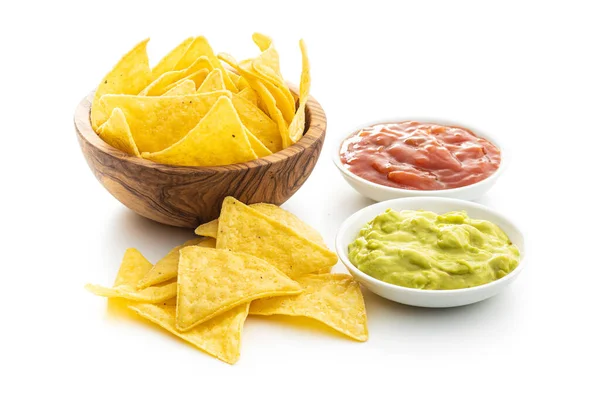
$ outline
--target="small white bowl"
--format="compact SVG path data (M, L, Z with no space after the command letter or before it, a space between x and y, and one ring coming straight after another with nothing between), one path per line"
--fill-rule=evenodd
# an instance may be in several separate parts
M489 298L497 294L515 280L525 265L526 257L525 241L522 234L518 228L512 221L489 208L472 202L454 199L434 197L415 197L390 200L371 205L360 210L345 220L338 232L335 243L338 256L349 271L359 282L375 294L396 302L408 305L423 307L440 308L462 306L478 302ZM348 255L348 247L356 238L361 228L379 214L389 208L396 210L423 210L432 211L439 214L457 210L464 210L472 218L488 220L498 225L507 235L513 244L517 246L520 252L520 263L512 272L502 278L487 284L469 288L450 290L423 290L399 286L381 281L361 271L350 262Z
M479 198L485 194L495 183L506 167L509 161L509 154L505 147L500 145L497 140L475 128L454 122L437 119L407 118L403 120L386 120L367 124L355 129L343 137L334 149L333 159L334 163L339 170L346 181L357 191L364 196L376 201L383 201L397 198L430 196L456 198L464 200L474 200ZM497 147L501 153L501 162L499 167L493 174L479 182L466 186L457 188L438 190L410 190L391 187L371 182L352 173L348 169L340 160L340 148L344 140L356 132L364 128L374 125L385 123L389 123L404 122L405 121L416 121L426 123L436 123L440 125L449 125L466 128L473 132L476 135L489 141Z

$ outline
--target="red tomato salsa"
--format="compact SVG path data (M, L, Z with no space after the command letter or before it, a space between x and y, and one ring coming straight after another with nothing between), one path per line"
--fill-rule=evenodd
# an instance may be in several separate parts
M364 128L346 139L340 149L340 159L350 172L371 182L397 188L416 190L439 190L466 186L480 181L488 177L498 169L501 161L500 150L489 141L464 128L411 121L381 124Z

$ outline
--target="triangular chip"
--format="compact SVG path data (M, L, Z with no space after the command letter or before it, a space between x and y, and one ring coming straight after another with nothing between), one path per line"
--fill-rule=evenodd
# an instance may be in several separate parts
M195 84L196 88L197 88L203 83L207 76L210 72L208 69L201 69L183 78L172 86L176 86L181 83L186 81L187 80L192 80ZM218 91L221 92L229 92L227 91Z
M130 155L134 155L140 158L140 153L135 143L123 111L118 107L113 109L111 116L98 129L97 133L104 141L113 147L122 151Z
M366 341L368 337L367 319L364 301L359 285L351 276L342 274L326 274L316 275L301 275L294 279L305 289L300 295L262 299L253 301L250 308L250 314L259 315L278 315L303 316L317 320L350 337L360 341Z
M143 152L142 157L161 163L185 166L210 166L225 165L245 162L258 158L253 150L244 131L244 127L228 97L221 97L199 123L180 141L161 151L150 153ZM183 100L189 97L182 97Z
M337 261L337 256L325 247L310 240L289 227L269 217L231 197L226 197L223 202L218 226L217 249L226 249L236 252L243 252L260 257L291 277L316 272L320 269L333 266Z
M243 124L273 153L279 151L283 148L282 141L278 124L271 119L256 106L238 94L232 96L232 102Z
M269 37L259 33L253 33L253 39L262 52L259 56L252 60L252 66L253 72L256 76L265 81L265 84L269 89L277 101L278 105L285 117L286 111L282 106L288 107L293 113L295 108L295 100L288 87L281 73L278 53L274 47L272 40ZM279 99L285 99L286 104L282 105ZM271 85L278 90L275 93L270 86ZM290 123L292 118L286 120Z
M196 245L209 248L216 248L215 240L208 238L203 238L199 239L192 239L170 250L168 254L158 261L144 276L137 284L137 288L141 289L164 282L177 277L180 251L184 247Z
M147 151L152 152L159 151L177 142L187 134L214 105L219 97L232 95L227 90L205 94L200 94L181 96L160 96L156 97L124 95L105 95L101 98L100 102L111 114L115 107L119 107L125 115L135 142L140 152Z
M137 45L121 59L105 77L97 87L93 100L91 108L91 121L94 131L109 118L114 107L107 110L98 103L102 96L108 94L138 94L144 87L150 83L152 76L148 61L146 47L149 40L148 38Z
M182 69L187 67L193 63L198 58L203 56L207 58L215 69L217 68L224 72L223 76L225 84L228 90L235 93L239 91L225 71L221 63L214 53L206 38L199 36L194 39L194 40L176 65L174 69Z
M246 89L244 88L249 88L251 89L249 82L243 77L241 75L236 84L239 90Z
M299 89L299 105L296 113L289 127L290 140L295 143L303 136L305 127L305 107L309 94L311 81L310 72L310 66L305 44L303 40L300 40L300 47L302 55L302 70Z
M325 243L319 232L307 224L290 212L272 204L264 203L255 203L247 206L290 228L300 235L319 245L326 247ZM196 228L195 233L198 235L217 239L218 225L218 218L209 222L203 224Z
M256 106L258 106L258 96L254 90L249 86L244 88L236 95L244 99Z
M219 90L226 90L223 78L223 74L221 70L217 68L211 71L198 89L198 93L209 92Z
M179 332L176 326L176 310L175 306L144 304L132 304L128 307L145 318L157 324L176 336L190 343L205 352L229 364L234 364L239 359L240 353L242 329L248 313L249 303L247 303L236 307L186 332Z
M225 68L226 73L230 78L235 85L236 83L236 88L237 86L237 84L240 79L240 75L234 72L228 68ZM240 91L242 90L238 88Z
M194 39L194 37L189 37L182 42L161 59L157 65L152 69L152 76L154 80L164 73L173 70L173 69L177 63L185 53Z
M218 228L218 219L215 219L211 221L203 224L202 224L195 229L195 233L198 235L215 239L217 238Z
M231 251L192 246L181 249L178 273L177 314L177 328L184 331L188 330L237 306L259 298L296 294L302 292L300 286L274 267L259 258L243 253L235 253Z
M211 64L206 57L200 57L192 65L182 70L165 72L142 90L139 94L141 96L159 96L163 94L181 80L190 79L195 74L205 69L207 74L209 72L213 69Z
M154 286L139 290L137 288L138 283L148 271L152 268L152 264L136 249L131 248L126 251L116 278L113 287L109 288L97 285L87 284L86 289L97 295L112 298L121 298L129 300L151 303L163 302L176 296L177 290L177 285L175 281L159 286Z
M190 95L196 93L196 86L193 80L188 79L174 86L161 96L173 96Z
M295 114L295 108L289 108L285 105L278 108L279 100L287 101L283 98L276 99L273 94L276 90L272 90L265 86L268 82L262 80L246 69L252 62L246 61L239 63L230 55L221 53L218 57L241 73L260 98L261 102L266 106L270 118L276 122L282 139L283 149L292 144L290 143L288 126ZM283 109L286 109L286 115L283 114Z
M261 158L272 154L272 152L253 134L245 127L244 128L245 133L252 148L258 158Z

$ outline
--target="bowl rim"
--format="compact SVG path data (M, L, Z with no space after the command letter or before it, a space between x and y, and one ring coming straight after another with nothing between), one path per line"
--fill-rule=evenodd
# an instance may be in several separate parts
M492 289L497 286L508 283L518 275L524 267L527 261L527 243L520 226L513 220L491 208L475 202L452 198L440 197L412 197L410 198L399 198L382 201L365 207L357 211L344 220L336 235L335 242L335 246L338 256L344 265L354 273L360 276L359 279L365 279L381 288L397 292L418 294L433 297L454 296L452 295L463 294ZM458 206L467 206L482 210L507 222L521 237L523 241L522 246L519 248L520 258L518 266L509 273L500 279L481 285L472 287L446 290L426 290L396 285L382 281L358 269L349 259L347 251L347 246L342 246L342 238L359 215L368 209L375 210L379 209L381 206L393 204L399 202L421 202L426 203L431 201L449 203L454 203ZM426 206L422 209L426 210Z
M298 141L290 146L268 156L242 163L214 166L205 166L201 167L164 164L128 154L107 144L92 128L90 114L95 90L93 90L82 99L75 109L74 118L74 125L79 138L103 153L119 160L134 163L140 166L172 173L190 173L207 172L212 173L238 171L244 171L256 167L283 162L289 158L300 153L309 148L319 141L324 141L327 124L326 116L322 107L314 97L309 96L305 107L306 122L304 134ZM290 83L289 87L293 94L298 95L298 89Z
M510 162L511 156L510 152L504 144L499 142L497 138L493 137L477 128L473 128L463 124L441 118L431 117L408 116L403 118L396 117L363 124L355 128L350 132L343 134L341 138L336 140L333 150L332 158L335 165L342 174L349 178L379 190L398 195L398 197L414 196L441 196L455 194L462 191L467 191L476 188L492 184L506 169ZM489 176L480 181L465 186L453 188L436 190L415 190L392 187L372 182L353 173L346 168L340 159L340 149L343 142L352 135L364 128L380 124L389 123L399 123L408 121L415 121L423 123L437 123L441 125L457 127L470 130L477 136L490 142L500 150L501 157L500 166Z

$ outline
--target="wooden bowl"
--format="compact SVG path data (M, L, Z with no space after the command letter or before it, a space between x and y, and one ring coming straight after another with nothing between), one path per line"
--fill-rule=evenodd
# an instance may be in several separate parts
M245 203L265 202L280 205L290 198L304 183L314 168L322 148L326 131L326 117L322 108L316 100L310 97L306 106L306 126L304 136L295 144L281 151L263 158L244 163L212 167L189 167L166 165L131 156L108 145L91 129L90 112L93 92L81 101L75 111L74 122L80 147L90 168L100 183L118 200L127 207L146 218L169 225L192 228L218 217L223 199L227 196L232 196Z

